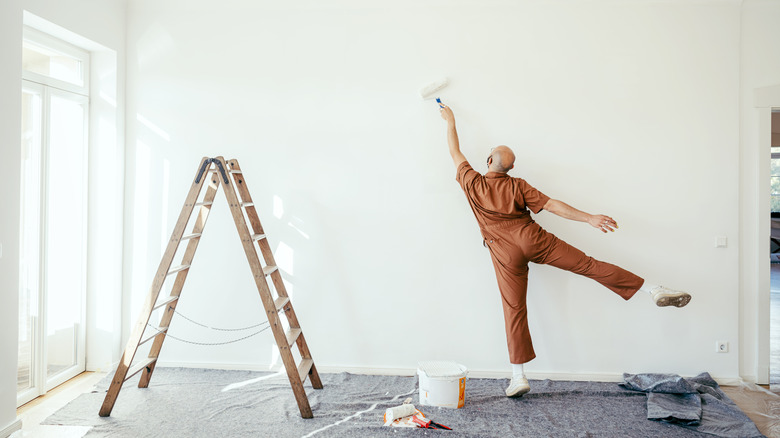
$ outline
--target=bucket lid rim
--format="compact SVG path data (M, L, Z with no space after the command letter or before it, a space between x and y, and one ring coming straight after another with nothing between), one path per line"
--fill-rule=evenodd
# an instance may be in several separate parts
M434 360L432 361L422 361L418 362L418 372L423 373L429 377L464 377L467 373L468 369L463 365L452 361Z

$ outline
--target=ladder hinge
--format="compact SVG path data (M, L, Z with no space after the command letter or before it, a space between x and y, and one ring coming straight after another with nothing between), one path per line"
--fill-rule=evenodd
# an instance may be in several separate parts
M223 178L224 183L228 185L228 178L225 169L222 165L221 161L216 158L207 158L204 162L200 170L199 171L195 181L196 183L200 183L200 180L204 173L211 163L215 163L221 174Z

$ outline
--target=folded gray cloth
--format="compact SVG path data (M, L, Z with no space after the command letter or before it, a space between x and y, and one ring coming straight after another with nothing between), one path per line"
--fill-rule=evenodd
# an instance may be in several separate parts
M697 391L687 380L676 374L659 374L655 373L637 374L632 374L624 373L624 382L619 385L637 391L657 393L682 394L697 393Z
M737 437L742 438L763 437L754 424L723 392L709 374L705 372L695 377L687 379L675 374L624 374L624 382L619 385L628 389L648 393L647 405L648 419L676 424L686 428L721 437Z
M655 393L649 392L647 402L647 418L650 420L657 420L684 425L695 425L700 423L702 416L702 412L701 399L698 393L682 394Z

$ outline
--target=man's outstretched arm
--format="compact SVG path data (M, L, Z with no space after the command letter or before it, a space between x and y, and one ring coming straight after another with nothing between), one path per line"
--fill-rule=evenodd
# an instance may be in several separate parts
M447 122L447 138L449 147L449 151L456 169L462 162L467 161L466 157L463 155L459 148L459 141L455 123L454 115L451 109L444 104L440 109L442 118Z
M554 199L549 199L545 204L543 209L566 219L584 222L588 223L592 226L604 232L613 231L618 228L616 221L610 217L605 215L592 215L579 210L561 201Z

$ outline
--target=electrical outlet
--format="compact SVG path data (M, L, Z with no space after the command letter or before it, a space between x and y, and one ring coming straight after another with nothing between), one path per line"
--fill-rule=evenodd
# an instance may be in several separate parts
M725 236L716 236L715 241L715 247L722 248L728 247L727 246L727 237Z
M728 353L729 351L729 343L726 341L716 341L716 352L719 353Z

